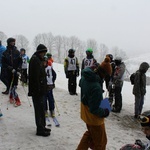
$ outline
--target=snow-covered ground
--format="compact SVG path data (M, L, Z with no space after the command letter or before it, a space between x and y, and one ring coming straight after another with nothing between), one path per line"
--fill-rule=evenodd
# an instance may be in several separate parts
M54 62L54 68L57 74L56 87L54 90L54 96L59 110L60 116L59 116L56 108L56 116L60 123L60 127L55 127L53 122L51 120L52 128L51 126L52 131L50 137L40 137L35 135L36 131L33 106L29 107L32 102L31 98L26 96L27 94L27 87L23 88L19 83L17 90L22 103L21 107L15 107L8 102L8 95L2 95L0 91L0 106L4 116L0 118L0 150L54 150L75 150L82 136L86 129L85 123L80 119L80 89L81 88L77 87L78 96L72 96L68 94L67 87L68 82L65 77L63 69L63 65L58 64ZM129 118L133 117L134 103L134 97L132 94L132 85L128 82L124 82L123 91L122 90L123 98L123 108L120 114L111 113L108 118L106 118L105 122L108 141L107 146L107 150L117 150L125 144L130 143L134 143L135 139L140 139L146 142L145 136L142 132L138 123ZM143 111L150 109L150 86L147 86L147 92L144 106ZM1 81L0 82L1 91L5 90L5 87ZM104 93L104 97L107 95ZM79 76L78 82L80 78Z

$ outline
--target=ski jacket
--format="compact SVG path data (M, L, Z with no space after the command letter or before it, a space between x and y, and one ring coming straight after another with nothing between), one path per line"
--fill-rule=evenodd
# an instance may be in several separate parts
M25 54L23 55L22 56L22 69L27 69L27 68L29 61L29 57Z
M54 62L53 58L49 58L48 61L48 66L52 66L53 61Z
M94 64L98 62L97 61L92 55L90 58L87 57L82 60L81 70L86 69L84 68L90 67Z
M83 70L82 71L82 76L80 80L79 85L81 88L81 118L86 124L91 125L100 125L104 123L104 117L103 119L104 111L102 108L99 108L100 103L103 98L102 93L102 86L101 88L102 81L98 75L89 67Z
M45 68L43 64L43 60L39 57L38 53L34 53L30 60L29 65L29 91L28 95L31 96L39 96L39 95L41 96L45 94L46 94L47 90L47 86L46 75Z
M124 63L123 62L121 63L115 67L115 68L113 79L113 83L116 85L114 86L120 87L124 86L123 85L124 76L125 70L126 67Z
M67 77L68 72L70 71L77 75L78 77L79 73L79 63L77 57L73 56L75 57L71 57L67 56L69 57L65 58L64 63L64 70Z
M2 57L2 64L3 68L7 69L8 72L10 72L14 69L18 72L20 71L22 63L22 59L20 55L20 53L15 46L11 49L7 46L7 49L3 52Z
M2 54L6 49L7 48L1 45L0 46L0 68L2 64L1 65L2 61L1 63L2 59Z

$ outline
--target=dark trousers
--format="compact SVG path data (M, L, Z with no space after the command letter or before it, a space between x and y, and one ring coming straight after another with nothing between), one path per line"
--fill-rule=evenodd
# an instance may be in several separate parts
M53 90L49 90L45 96L44 97L44 108L46 112L48 109L48 105L49 103L49 110L52 111L55 109L54 100L53 94ZM48 104L47 103L48 101Z
M46 124L45 119L44 104L44 96L32 96L33 103L34 107L35 115L35 121L37 128L37 132L44 132L45 126Z
M71 71L67 73L69 74L68 78L68 91L71 93L75 94L76 93L76 89L77 83L76 84L77 80L76 71Z
M21 69L21 80L23 83L27 83L27 69Z
M114 90L115 94L115 101L114 106L117 111L120 111L122 108L122 97L121 90L122 92L122 87L117 86L119 87L116 86Z

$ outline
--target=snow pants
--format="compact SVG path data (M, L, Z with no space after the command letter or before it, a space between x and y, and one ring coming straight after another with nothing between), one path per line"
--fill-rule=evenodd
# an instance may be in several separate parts
M139 97L141 98L135 96L135 103L134 114L138 116L138 114L139 116L142 112L144 101L144 96Z
M44 96L38 96L40 95L36 96L32 96L33 103L34 107L35 115L35 121L37 128L37 132L43 132L45 128L46 122L45 123L45 118L44 103Z
M76 81L77 83L76 79L77 81L76 71L68 71L68 89L69 93L73 93L74 95L76 92L76 88L77 84Z
M99 125L100 126L95 126L87 125L86 123L87 129L87 130L84 134L77 148L77 150L88 150L88 148L91 148L93 150L106 150L107 138L105 128L105 124Z

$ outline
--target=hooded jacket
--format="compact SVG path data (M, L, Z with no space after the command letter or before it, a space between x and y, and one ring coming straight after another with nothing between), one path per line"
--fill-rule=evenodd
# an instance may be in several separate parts
M91 125L100 125L104 123L104 117L103 119L104 111L102 108L99 108L100 103L103 98L102 93L102 89L101 87L102 81L99 76L99 75L96 74L92 69L88 67L82 70L82 76L80 80L79 85L81 88L81 118L86 124Z
M133 89L133 93L135 96L140 98L140 97L145 95L146 93L146 75L145 74L149 67L149 65L148 64L144 62L144 63L141 64L139 68L139 70L137 70L135 76Z

